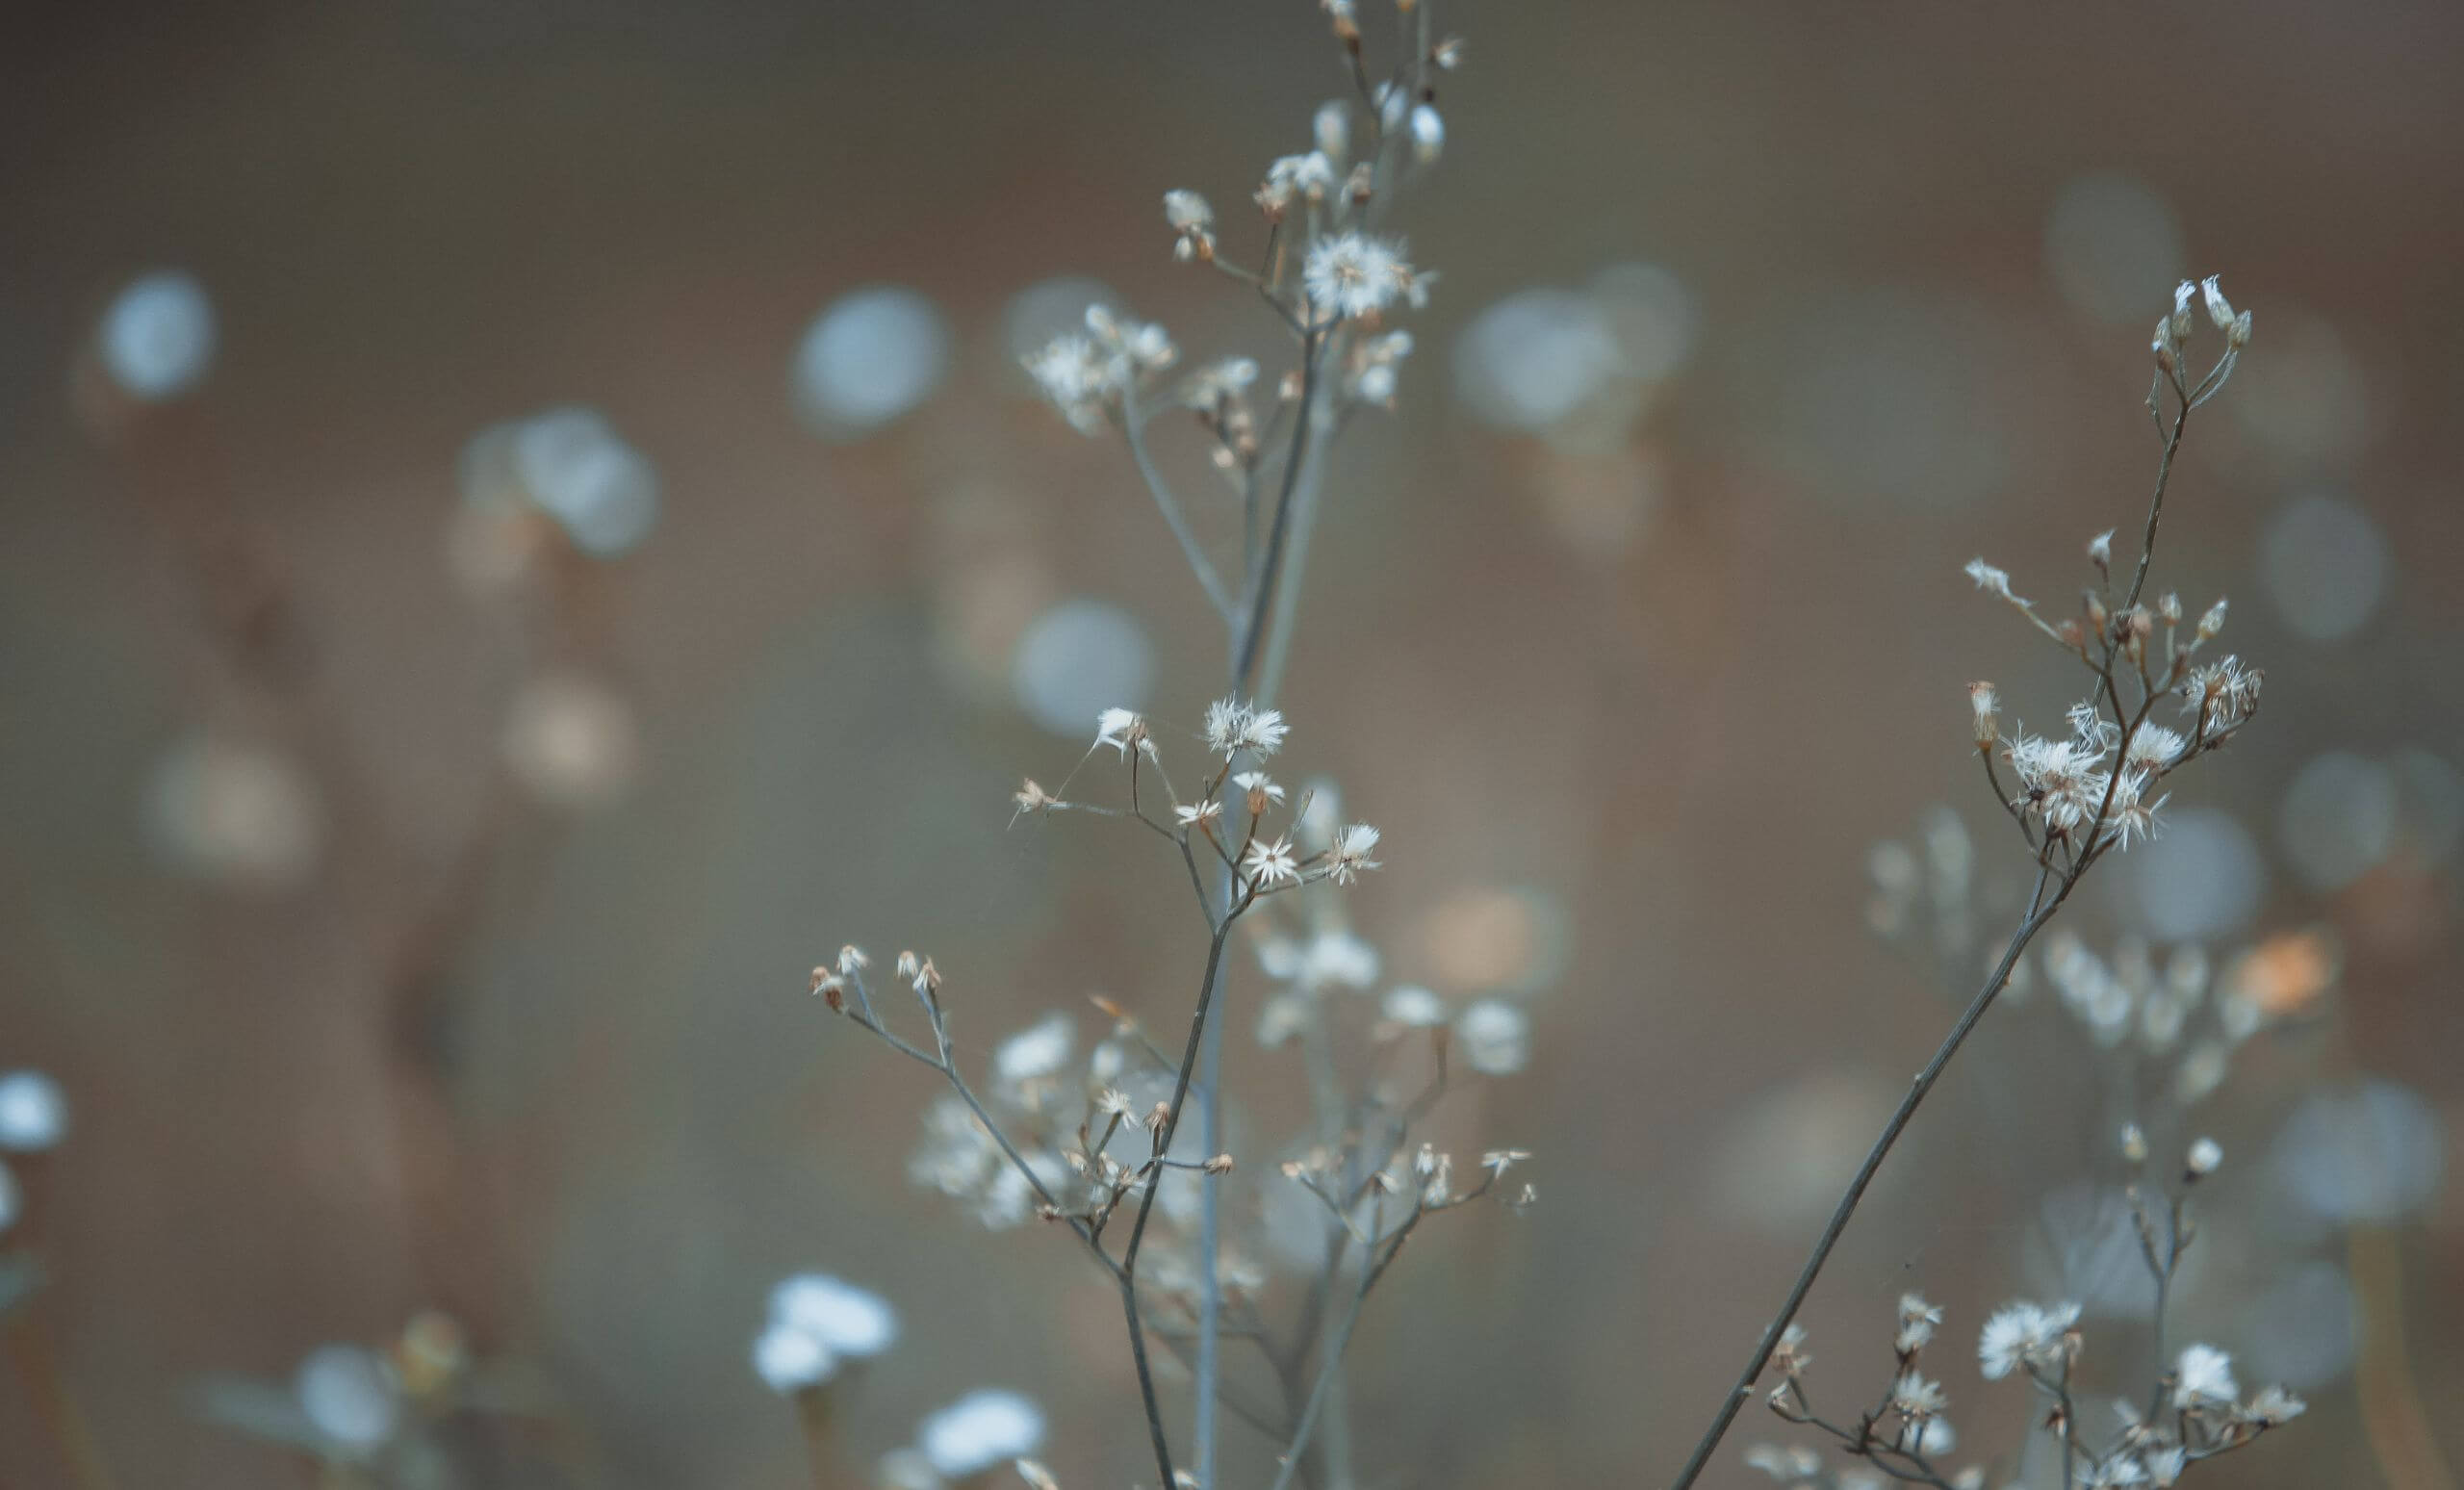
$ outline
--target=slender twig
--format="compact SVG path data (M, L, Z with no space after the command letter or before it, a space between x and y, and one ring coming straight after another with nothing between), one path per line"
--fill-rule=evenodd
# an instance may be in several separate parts
M1155 503L1183 551L1184 557L1216 611L1229 625L1235 617L1231 598L1188 523L1180 503L1154 462L1147 448L1136 391L1137 377L1133 375L1123 379L1121 422L1135 464Z
M2013 935L2000 961L1915 1080L1860 1167L1776 1316L1769 1324L1714 1420L1673 1484L1673 1490L1684 1490L1696 1481L1745 1401L1785 1329L1801 1306L1876 1172L1946 1066L2005 985L2012 969L2028 944L2057 912L2077 881L2074 875L2056 880L2050 900L2044 894L2053 876L2049 867L2040 869L2029 912Z

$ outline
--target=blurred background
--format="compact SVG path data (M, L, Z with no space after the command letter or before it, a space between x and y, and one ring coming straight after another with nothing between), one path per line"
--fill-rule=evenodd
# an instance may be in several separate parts
M1231 253L1255 253L1246 193L1347 83L1313 6L279 3L18 13L0 56L0 1065L57 1079L66 1136L9 1162L21 1203L3 1243L41 1261L0 1386L0 1484L310 1484L307 1460L200 1407L279 1398L321 1346L385 1347L433 1308L552 1418L545 1448L466 1444L475 1483L779 1486L807 1476L797 1420L746 1364L774 1280L819 1267L892 1297L905 1326L837 1419L851 1485L929 1409L988 1383L1036 1396L1065 1484L1129 1484L1143 1456L1110 1288L1050 1231L986 1232L905 1178L929 1081L808 999L805 972L844 941L934 954L961 1034L981 1044L1097 992L1171 1026L1204 947L1142 845L1091 819L1005 826L1017 778L1064 776L1111 704L1192 729L1220 678L1219 636L1116 441L1082 439L1035 399L1016 360L1100 296L1168 324L1189 357L1279 347L1256 301L1169 258L1164 189L1211 194ZM1327 774L1386 835L1386 866L1346 903L1393 979L1529 1008L1530 1069L1450 1097L1446 1138L1535 1149L1536 1210L1454 1217L1415 1243L1354 1346L1358 1456L1377 1485L1649 1482L1680 1463L1867 1141L1974 978L1918 935L1878 938L1872 853L1947 801L1975 835L1972 914L2005 922L2026 868L1969 758L1964 683L1989 676L2017 720L2053 725L2076 674L1959 574L1980 552L2057 607L2088 578L2082 544L2145 511L2147 334L2180 275L2215 273L2257 325L2243 372L2190 429L2155 584L2234 603L2223 644L2268 671L2266 714L2177 785L2165 836L2101 870L2065 918L2089 944L2263 952L2277 1018L2192 1113L2226 1152L2174 1324L2311 1398L2311 1415L2219 1473L2244 1484L2451 1487L2464 1452L2464 1204L2444 1167L2464 1138L2464 1007L2457 997L2463 521L2451 415L2464 396L2463 12L2436 4L1885 7L1600 3L1445 8L1469 48L1444 96L1448 153L1399 220L1439 281L1393 416L1359 420L1338 454L1285 695L1294 771ZM1902 1290L1943 1303L1952 1416L1979 1454L2017 1441L2019 1395L1976 1381L1964 1342L2007 1296L2089 1296L2092 1372L2145 1349L2112 1251L2114 1063L2038 981L1992 1018L1888 1167L1809 1307L1820 1388L1871 1393ZM1234 1006L1235 1129L1270 1159L1289 1058L1256 1048ZM1710 1482L1748 1484L1743 1447L1783 1433L1751 1407Z

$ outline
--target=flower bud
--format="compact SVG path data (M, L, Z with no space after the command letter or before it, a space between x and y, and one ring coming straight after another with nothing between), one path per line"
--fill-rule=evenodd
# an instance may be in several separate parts
M1433 105L1423 103L1414 108L1410 116L1410 129L1414 157L1421 166L1429 166L1437 160L1443 148L1445 134L1442 116Z
M2220 1164L2222 1155L2220 1146L2211 1138L2202 1137L2192 1144L2185 1161L2186 1179L2194 1181L2214 1172Z
M2201 282L2200 288L2207 313L2214 325L2220 331L2232 332L2237 321L2236 313L2220 291L2218 276L2209 276Z
M2202 617L2198 625L2196 633L2197 641L2202 644L2212 639L2220 631L2225 620L2228 603L2226 599L2220 598Z
M2251 338L2252 328L2252 313L2245 309L2238 316L2228 333L2228 346L2237 350L2246 347Z
M2135 1166L2144 1163L2148 1155L2148 1145L2143 1132L2136 1122L2123 1125L2120 1137L2120 1150L2125 1161Z
M1981 751L1989 751L1998 737L1996 690L1990 681L1979 681L1969 685L1975 743Z

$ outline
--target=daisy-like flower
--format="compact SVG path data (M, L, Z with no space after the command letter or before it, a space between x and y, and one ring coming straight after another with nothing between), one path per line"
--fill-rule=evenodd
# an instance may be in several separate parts
M1271 841L1258 841L1251 845L1243 863L1255 882L1264 887L1285 883L1296 883L1299 876L1296 854L1288 835Z
M1926 1378L1914 1372L1904 1373L1893 1382L1890 1405L1904 1416L1913 1419L1930 1418L1939 1413L1947 1404L1947 1399L1939 1383Z
M2134 733L2124 754L2125 764L2144 769L2153 769L2169 765L2181 751L2186 743L2182 735L2171 730L2150 723L2143 723Z
M1218 800L1210 798L1198 803L1176 806L1173 810L1176 821L1183 827L1200 827L1220 819L1221 806Z
M1210 204L1199 193L1185 190L1171 190L1164 194L1165 218L1178 236L1174 248L1175 258L1185 261L1203 255L1211 257L1214 246L1212 229L1214 215Z
M1025 369L1043 394L1079 432L1091 435L1102 431L1110 402L1118 390L1110 362L1088 336L1070 333L1059 336L1023 360Z
M2134 837L2144 839L2155 835L2157 812L2169 797L2162 796L2152 802L2143 801L2143 792L2150 780L2150 772L2123 770L2114 779L2108 811L2106 836L2118 848L2126 850Z
M1979 1352L1981 1374L1988 1379L2002 1379L2022 1366L2049 1366L2061 1351L2063 1335L2078 1321L2080 1305L2068 1302L2049 1309L2021 1299L2005 1305L1990 1316L1980 1334Z
M1894 1339L1894 1350L1904 1358L1913 1355L1931 1342L1936 1328L1942 1321L1942 1311L1915 1293L1903 1295L1899 1305L1897 1328Z
M1303 266L1303 288L1313 305L1347 320L1372 315L1411 293L1414 285L1414 270L1402 259L1398 242L1348 232L1322 239L1310 249Z
M1380 862L1369 858L1382 836L1378 829L1366 824L1352 824L1340 829L1329 856L1329 875L1338 886L1350 886L1361 872L1381 867Z
M2022 733L2004 750L2025 794L2013 805L2038 812L2050 827L2067 831L2082 827L2093 816L2104 796L2105 777L2095 769L2100 756L2091 744L2077 739L2058 740Z
M1337 182L1337 169L1332 159L1322 151L1314 150L1305 154L1282 157L1270 164L1265 180L1254 198L1270 218L1279 218L1295 200L1322 200Z
M2176 1407L2185 1410L2232 1404L2239 1389L2232 1373L2230 1355L2209 1345L2195 1344L2185 1349L2176 1360L2173 1398Z
M1231 781L1246 795L1263 795L1269 802L1282 803L1286 796L1286 789L1263 772L1249 771L1235 774Z
M1148 732L1142 717L1131 709L1115 707L1103 710L1098 716L1098 733L1093 744L1115 748L1124 759L1132 747L1146 748Z
M1212 751L1228 758L1245 751L1263 761L1279 749L1289 731L1279 710L1257 710L1228 698L1210 705L1205 723L1206 737Z

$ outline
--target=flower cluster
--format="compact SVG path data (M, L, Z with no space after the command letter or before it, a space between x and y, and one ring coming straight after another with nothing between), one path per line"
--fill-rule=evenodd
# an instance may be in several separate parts
M831 1380L845 1364L879 1355L895 1342L899 1328L894 1309L878 1296L824 1273L805 1273L784 1278L771 1293L768 1323L755 1341L753 1355L756 1372L771 1389L786 1396L815 1390Z
M1976 1351L1980 1374L1989 1382L2018 1376L2031 1383L2043 1407L2042 1420L2068 1461L2062 1481L2089 1490L2174 1485L2191 1465L2239 1447L2303 1412L2301 1400L2277 1386L2242 1398L2227 1355L2210 1345L2192 1345L2172 1359L2144 1395L2112 1401L2118 1427L2101 1435L2081 1420L2086 1402L2072 1377L2084 1349L2079 1304L2013 1300L1992 1313L1979 1331ZM1900 1300L1890 1347L1891 1372L1871 1404L1853 1419L1828 1419L1812 1405L1804 1383L1810 1361L1802 1329L1792 1324L1770 1360L1782 1376L1765 1400L1779 1418L1819 1431L1850 1457L1865 1460L1871 1470L1831 1470L1814 1451L1801 1446L1756 1446L1745 1462L1785 1485L1855 1490L1891 1480L1983 1490L1989 1475L1981 1462L1953 1472L1938 1462L1959 1440L1942 1415L1950 1398L1941 1383L1921 1374L1920 1357L1942 1320L1942 1311L1913 1293Z
M1145 376L1170 368L1178 359L1178 350L1161 325L1117 316L1100 304L1090 304L1084 315L1085 331L1059 336L1025 360L1025 368L1044 394L1077 430L1090 436L1100 433Z

